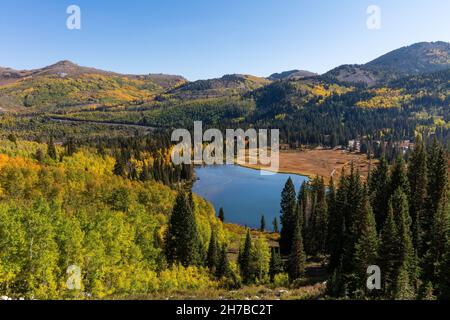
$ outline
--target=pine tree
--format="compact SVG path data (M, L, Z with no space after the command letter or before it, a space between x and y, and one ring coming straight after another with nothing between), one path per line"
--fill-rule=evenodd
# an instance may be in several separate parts
M386 159L382 157L376 169L370 174L369 188L371 196L371 202L377 225L377 232L380 233L384 225L385 220L388 209L389 191L390 180L389 179L389 170L388 165Z
M443 300L450 300L450 239L449 239L446 245L445 252L444 256L443 254L442 262L439 267L438 288L439 294L439 298Z
M219 210L219 212L218 217L221 222L224 222L225 220L224 209L221 207Z
M289 178L286 183L281 195L281 221L282 227L280 237L280 247L281 253L286 255L290 253L291 249L293 236L293 232L296 214L295 215L296 199L296 194L294 185L291 178Z
M386 218L384 226L381 233L381 240L379 252L379 262L378 264L383 271L382 276L383 294L386 299L394 298L398 275L398 270L401 265L400 256L401 252L398 246L399 241L399 237L394 218L394 215L391 202Z
M323 179L319 179L318 190L317 203L315 209L315 220L314 224L315 230L314 229L315 237L314 237L316 244L316 255L325 254L327 250L327 242L328 214L328 210L326 198L325 193L325 187Z
M389 188L391 197L399 188L400 188L404 194L409 194L410 190L409 183L406 172L404 160L402 156L398 156L396 160L392 169L390 180L390 188Z
M290 281L292 282L302 277L305 271L306 257L303 246L303 238L301 232L301 228L299 222L297 221L295 226L292 244L291 248L291 252L288 259L288 273Z
M304 242L305 243L306 234L306 230L308 221L307 213L308 207L309 187L307 182L305 181L304 181L301 186L298 196L297 203L297 207L298 211L297 214L297 218L300 219L300 224L302 229L302 233Z
M411 230L411 219L409 213L409 207L406 194L402 190L402 188L398 188L392 197L390 202L393 209L394 219L396 223L399 240L398 246L400 254L399 256L400 260L400 265L398 273L399 277L402 270L408 273L411 288L417 288L418 282L418 263L417 263L412 241ZM397 295L400 289L397 286Z
M279 231L278 221L276 217L275 217L272 224L273 224L273 229L274 233L278 233Z
M250 229L247 229L245 241L240 253L239 258L239 262L241 274L244 283L250 283L253 277L252 271L251 268L251 259L252 243L251 238Z
M425 281L429 281L434 284L438 282L440 266L446 253L448 241L449 241L450 223L450 217L449 206L445 198L443 198L434 217L434 220L429 248L424 258L423 272Z
M399 275L396 282L396 291L394 297L397 300L411 300L415 299L416 294L415 293L415 289L411 283L411 279L408 271L406 267L402 267L400 270Z
M327 194L328 219L328 224L327 228L328 232L327 237L327 251L330 255L333 250L335 233L336 229L337 219L338 213L337 215L336 192L336 187L332 177L330 183L329 190Z
M410 160L408 168L408 176L410 188L409 198L410 210L410 214L412 221L411 229L414 247L419 254L422 255L422 226L421 222L426 212L427 188L428 183L427 180L427 157L424 144L420 136L416 137L416 145Z
M272 248L271 253L270 265L269 270L270 281L273 282L276 275L283 272L283 264L279 251L275 249L277 248Z
M216 276L219 280L220 279L224 277L228 277L230 273L230 268L229 261L227 253L227 246L223 245L220 251L219 255L218 264L216 270Z
M355 262L355 249L363 207L364 191L360 178L359 172L354 170L353 165L352 165L346 188L347 195L346 196L347 201L344 212L345 230L343 242L342 268L344 283L353 284L355 283L355 274L356 269ZM348 287L349 293L352 293L357 289L354 287Z
M57 158L57 154L56 147L55 148L53 137L51 136L47 144L47 153L50 158L54 160L58 159Z
M427 193L426 212L422 220L423 242L423 252L428 252L431 241L433 228L435 223L435 216L437 213L439 206L443 204L443 201L447 194L448 190L448 178L447 159L443 147L435 140L429 151L428 158L428 186Z
M330 256L328 268L331 274L341 265L344 249L344 242L346 233L345 228L346 224L345 217L347 209L347 188L348 180L343 171L342 173L338 188L336 192L335 201L329 203L330 209L330 222L329 226L330 242Z
M125 155L123 151L119 152L121 153L116 154L115 159L115 164L113 169L113 173L118 176L126 177L126 166L127 160Z
M261 216L260 227L260 231L263 232L265 231L266 226L265 219L264 215Z
M191 207L188 197L183 191L180 191L177 196L169 223L168 231L166 237L166 255L167 261L171 264L178 262L184 266L197 265L202 265L202 248L197 229L196 219Z
M367 289L365 285L365 280L367 276L367 268L372 265L376 265L377 260L378 242L375 219L370 204L368 195L366 190L363 201L361 216L359 220L359 233L355 248L355 263L358 283L355 285L356 289L362 292L368 293Z
M207 266L213 273L214 271L218 265L219 252L218 243L215 231L212 229L211 234L207 255Z

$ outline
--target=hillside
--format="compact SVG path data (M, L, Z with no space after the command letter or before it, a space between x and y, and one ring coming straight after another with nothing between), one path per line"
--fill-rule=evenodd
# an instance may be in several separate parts
M355 83L363 83L368 85L372 85L409 76L430 73L450 68L450 44L446 42L422 42L398 49L390 52L364 65L346 65L340 66L326 73L325 77L342 82Z
M316 76L319 74L311 72L310 71L300 70L289 70L291 71L286 71L279 73L274 73L267 78L273 81L280 80L296 80L309 77Z
M40 69L19 71L6 68L0 68L0 107L6 110L13 110L25 107L42 109L48 107L61 107L75 105L97 104L109 106L123 104L135 104L150 100L155 95L178 86L186 82L184 78L177 76L159 74L141 75L127 75L79 66L69 61L61 61L57 63Z
M169 92L170 96L180 99L193 99L212 98L242 94L259 88L269 84L271 82L264 78L257 77L250 75L232 74L230 75L226 75L220 78L205 80L200 80L193 82L187 83Z

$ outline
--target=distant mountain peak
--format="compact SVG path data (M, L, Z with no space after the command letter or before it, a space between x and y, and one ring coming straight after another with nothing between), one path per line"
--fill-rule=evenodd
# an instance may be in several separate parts
M326 73L324 76L343 82L362 83L373 85L380 82L398 79L404 77L435 72L450 68L450 43L441 41L436 42L423 42L417 43L394 50L379 57L363 65L346 65L340 66Z
M295 70L286 71L279 73L275 73L269 76L268 79L272 80L272 81L289 79L289 80L306 78L307 77L317 76L319 74L304 70L299 70L295 69Z
M63 60L59 61L52 65L50 66L69 66L73 67L74 66L79 66L74 63L68 60Z

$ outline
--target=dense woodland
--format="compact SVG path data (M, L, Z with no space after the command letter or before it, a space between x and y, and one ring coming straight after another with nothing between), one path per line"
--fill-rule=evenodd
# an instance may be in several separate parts
M332 183L327 190L322 179L317 178L302 187L297 197L291 179L287 182L282 195L282 224L280 244L281 254L288 258L285 267L291 280L296 280L304 274L305 262L308 256L326 256L330 277L327 283L327 295L336 298L367 299L450 299L450 267L450 223L449 190L447 160L443 147L436 141L427 148L419 142L408 163L400 156L390 168L384 158L372 172L367 183L362 182L359 173L354 170L348 175L343 175L338 183ZM377 265L381 268L382 280L382 290L368 290L366 286L368 266Z

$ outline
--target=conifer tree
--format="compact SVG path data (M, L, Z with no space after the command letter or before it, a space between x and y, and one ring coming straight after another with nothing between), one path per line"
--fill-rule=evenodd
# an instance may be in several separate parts
M297 219L294 231L293 239L291 248L291 252L288 259L288 273L290 281L292 282L302 277L305 271L306 257L303 246L303 238L301 232L301 228L299 223Z
M272 248L271 253L270 265L269 270L270 281L273 282L276 275L283 272L283 265L279 251L275 249L277 248Z
M346 187L346 197L347 201L344 212L345 230L343 242L342 269L344 282L350 283L354 283L355 273L356 268L354 256L356 251L355 249L362 212L363 207L364 191L358 170L355 172L352 164L351 170ZM356 288L348 288L349 293L353 293Z
M180 263L184 266L197 265L202 265L202 248L198 233L196 219L187 195L182 191L180 191L177 196L170 220L166 237L166 257L169 264Z
M219 210L219 212L218 217L221 222L224 222L225 218L224 209L221 207Z
M219 252L218 243L215 231L216 230L212 229L211 234L208 250L207 255L207 265L209 269L213 272L215 272L214 271L218 265Z
M219 257L217 266L216 271L216 277L219 279L226 277L230 274L230 268L229 261L227 253L227 246L224 244L221 248L220 252L219 253Z
M410 190L408 178L406 173L405 164L404 160L402 156L398 156L393 166L390 179L390 196L391 196L400 188L404 194L408 195Z
M328 215L328 209L325 194L325 186L322 179L319 186L320 190L318 191L319 195L317 196L318 201L314 210L315 212L315 236L314 238L316 242L316 254L325 254L327 250L327 243Z
M347 208L347 188L348 180L343 171L342 173L338 188L336 192L336 200L329 203L330 209L330 223L329 227L330 241L330 256L328 268L331 274L341 265L344 248L344 243L346 231L345 226L346 226L345 215Z
M429 151L428 158L428 183L426 207L427 209L425 215L422 220L423 242L423 252L428 252L429 246L431 242L432 232L435 221L435 216L437 213L439 206L443 204L444 197L445 199L448 191L448 177L447 160L444 149L435 138L435 140Z
M380 233L384 225L384 223L388 209L389 193L389 187L390 183L389 174L389 170L388 165L386 159L382 157L376 169L374 169L370 176L369 187L370 192L371 196L371 202L377 225L377 232Z
M416 251L422 255L422 227L421 223L422 219L426 213L427 187L427 157L425 147L420 136L418 136L416 140L416 145L408 165L408 177L410 188L409 198L410 214L412 221L411 228L413 244Z
M399 241L399 237L394 218L392 203L390 203L384 226L381 233L381 239L379 253L379 262L378 264L383 271L382 278L382 288L384 297L389 299L394 298L398 275L398 270L401 264L399 257L401 253L398 245Z
M434 217L434 220L429 248L424 258L423 274L425 281L429 281L434 284L438 282L440 267L446 253L448 241L449 241L450 223L450 218L449 205L444 197L439 205L437 212Z
M68 156L72 156L76 151L76 144L73 138L69 138L66 142L65 144L66 150L66 152Z
M51 136L47 144L47 153L50 158L54 160L58 159L57 158L57 153L53 138L52 136Z
M365 280L367 276L367 269L368 267L377 263L378 239L377 235L375 218L371 208L367 191L365 191L363 200L361 216L359 220L359 233L355 248L355 262L357 277L357 283L355 287L362 292L368 293L367 289L365 285Z
M337 230L335 230L335 225L338 223L337 220L338 213L337 215L336 198L336 187L332 177L330 183L329 190L327 194L328 219L328 224L327 228L328 232L327 237L327 251L330 255L333 249L333 245L335 234L332 233Z
M445 252L442 259L442 262L439 267L438 288L438 295L440 299L445 300L450 300L450 238L446 245Z
M250 229L247 229L245 241L243 246L241 249L239 260L241 275L244 283L250 283L252 279L253 276L251 268L251 260L252 242L251 238Z
M281 253L286 255L290 253L291 249L293 232L296 215L295 213L296 201L296 194L294 185L291 178L289 178L286 183L281 195L281 221L282 227L280 237L280 247Z
M260 231L263 232L264 232L266 228L265 217L264 215L261 216L260 227Z
M297 203L297 207L298 211L297 214L297 218L300 219L300 226L301 224L303 238L305 244L306 230L308 219L307 215L308 205L309 188L308 184L305 180L301 186L298 196Z
M407 272L409 281L411 288L417 288L418 282L418 263L417 263L412 241L411 230L411 219L409 215L409 207L406 194L402 190L402 188L398 188L392 197L390 202L393 209L394 219L396 223L399 240L398 246L400 255L399 254L400 264L398 274L399 278L401 271ZM400 287L397 287L397 294L399 294ZM400 280L404 282L404 279ZM407 293L405 290L405 296Z
M275 217L272 224L273 224L273 229L274 233L278 233L279 231L279 227L277 218Z

